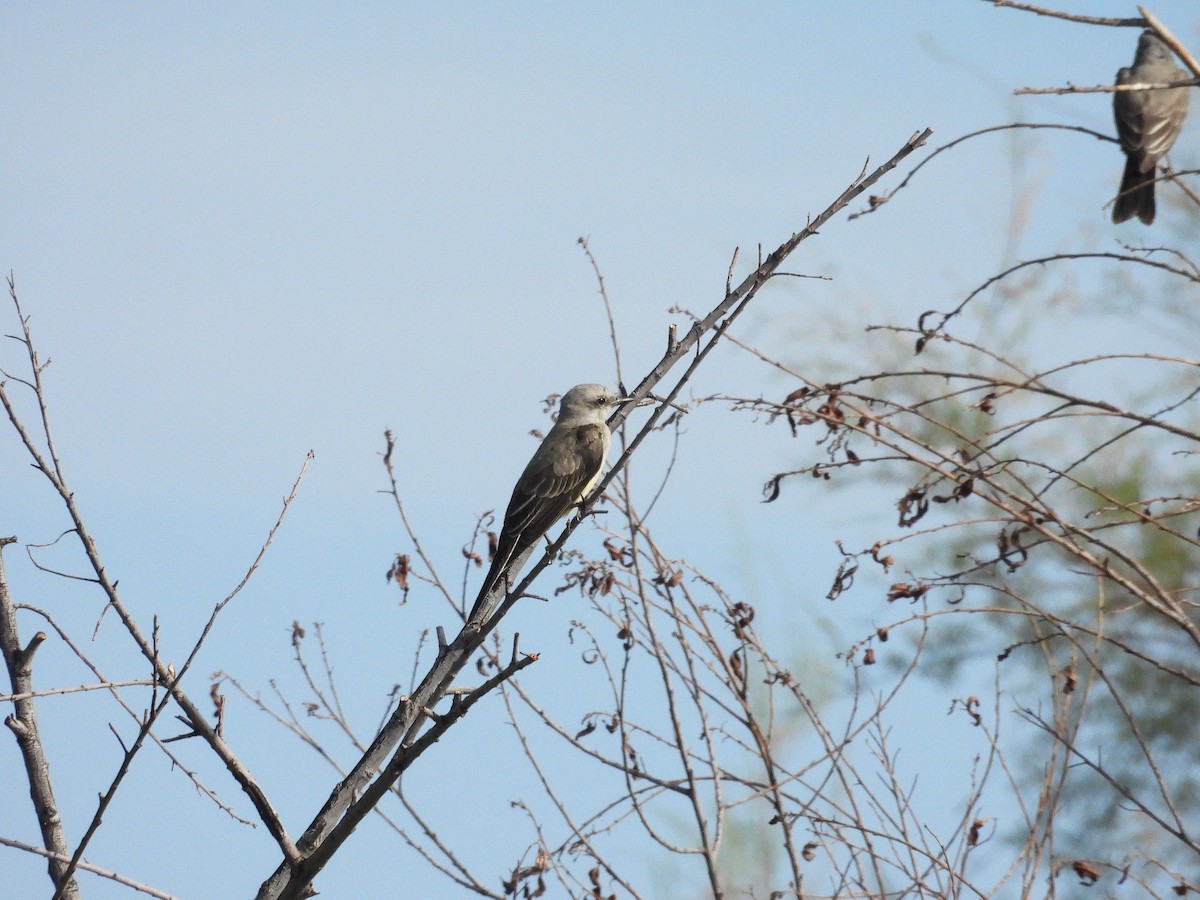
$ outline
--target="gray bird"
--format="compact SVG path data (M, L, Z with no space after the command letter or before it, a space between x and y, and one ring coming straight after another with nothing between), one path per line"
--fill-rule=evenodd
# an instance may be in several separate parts
M508 506L494 556L468 620L474 620L484 601L514 559L542 537L555 523L586 497L601 475L611 440L606 420L612 407L626 400L599 384L581 384L570 389L561 399L557 420L531 459L517 482ZM510 582L517 572L507 572Z
M1114 117L1121 146L1127 157L1119 193L1114 204L1112 216L1113 223L1121 223L1135 216L1149 226L1155 219L1155 182L1157 162L1167 153L1178 136L1187 113L1189 90L1181 87L1163 90L1116 92L1113 99ZM1189 73L1175 65L1171 49L1149 29L1140 35L1133 66L1121 68L1117 73L1116 85L1166 83L1189 79Z

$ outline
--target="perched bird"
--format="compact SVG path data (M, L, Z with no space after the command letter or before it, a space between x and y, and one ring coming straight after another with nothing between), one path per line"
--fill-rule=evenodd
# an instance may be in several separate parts
M1159 90L1114 92L1113 104L1115 121L1121 146L1127 157L1123 177L1112 215L1113 223L1121 223L1135 216L1149 226L1155 219L1155 180L1157 163L1170 149L1180 131L1187 112L1189 97L1186 87ZM1189 73L1176 66L1169 47L1149 29L1140 35L1133 66L1120 68L1116 78L1116 85L1166 83L1189 79Z
M542 537L552 525L585 497L598 480L603 469L611 439L606 421L611 408L625 400L601 384L581 384L570 389L561 399L557 420L529 462L516 484L505 515L495 554L468 621L474 620L484 601L503 575L507 574L511 584L517 573L507 571L512 561Z

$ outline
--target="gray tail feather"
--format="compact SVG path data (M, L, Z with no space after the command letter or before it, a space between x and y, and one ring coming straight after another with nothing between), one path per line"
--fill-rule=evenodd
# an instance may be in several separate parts
M519 553L517 546L508 547L498 546L471 611L467 618L468 622L473 620L488 596L494 589L504 570Z
M1131 155L1127 157L1119 193L1113 206L1112 219L1113 223L1120 223L1137 216L1141 222L1148 225L1153 223L1156 214L1155 201L1155 184L1156 170L1152 167L1149 172L1142 172L1135 156Z

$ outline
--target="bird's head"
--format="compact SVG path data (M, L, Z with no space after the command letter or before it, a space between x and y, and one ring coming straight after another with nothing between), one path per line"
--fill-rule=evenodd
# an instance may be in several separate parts
M575 417L583 415L593 415L598 412L606 414L609 409L626 399L619 396L604 385L596 384L580 384L572 388L560 399L559 416Z
M1168 45L1151 30L1144 30L1140 36L1135 57L1135 64L1173 60L1173 55Z

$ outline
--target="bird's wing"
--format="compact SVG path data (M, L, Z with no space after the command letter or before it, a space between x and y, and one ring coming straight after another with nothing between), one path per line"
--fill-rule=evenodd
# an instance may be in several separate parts
M530 461L514 488L490 567L468 619L474 619L484 600L513 559L535 542L589 490L603 468L609 442L609 432L605 424L585 424L551 432Z
M1137 94L1133 92L1116 92L1113 99L1114 117L1119 139L1122 149L1128 154L1140 153L1142 144L1142 105ZM1117 72L1116 85L1123 85L1137 82L1131 67L1123 67Z
M1151 171L1159 159L1169 151L1180 131L1188 109L1188 91L1185 87L1176 89L1142 92L1118 92L1114 97L1114 117L1121 145L1127 154L1138 154L1140 172ZM1119 69L1116 84L1169 82L1186 79L1189 75L1170 63L1160 66L1148 66L1136 71L1130 68Z
M544 454L536 454L518 481L505 516L503 531L517 545L536 540L581 499L603 467L608 443L607 427L601 423L572 427Z
M1185 88L1150 92L1142 124L1142 151L1156 161L1168 153L1182 127L1188 108L1189 91ZM1187 79L1189 75L1181 70L1170 67L1154 80L1165 82Z

